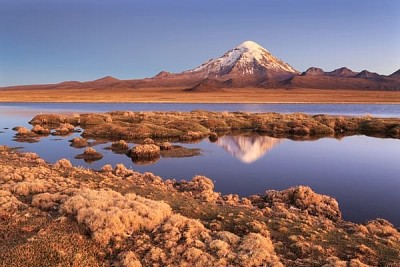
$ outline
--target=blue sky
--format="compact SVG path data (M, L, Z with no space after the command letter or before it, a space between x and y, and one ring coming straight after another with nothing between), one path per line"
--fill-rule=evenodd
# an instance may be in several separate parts
M400 68L400 0L361 1L343 0L328 1L314 0L204 0L200 1L186 0L148 0L144 1L96 0L0 0L0 86L22 84L53 83L68 80L92 80L108 75L123 79L150 77L162 70L177 72L192 68L211 58L217 57L245 40L253 40L302 72L312 65L328 71L345 66L357 71L365 69L383 74L390 74Z

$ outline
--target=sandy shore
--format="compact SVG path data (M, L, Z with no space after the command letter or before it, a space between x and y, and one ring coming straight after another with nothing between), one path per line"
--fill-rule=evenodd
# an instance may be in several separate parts
M172 103L386 103L400 104L400 91L368 91L346 90L289 89L232 88L214 92L186 92L181 88L170 88L166 89L158 88L144 88L140 89L124 88L119 88L115 89L27 89L14 89L0 90L0 102L149 102Z

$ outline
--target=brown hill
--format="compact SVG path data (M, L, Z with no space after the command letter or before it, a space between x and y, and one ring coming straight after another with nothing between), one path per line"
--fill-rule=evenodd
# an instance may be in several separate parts
M325 73L321 68L311 67L310 68L306 70L306 71L302 73L302 76L318 76L325 75Z
M394 78L400 78L400 69L390 75L389 76L389 77Z
M340 68L330 72L325 72L325 75L335 77L353 77L357 75L357 72L355 72L345 67L341 67L343 68Z
M345 78L341 77L319 76L296 76L287 81L286 87L291 88L303 88L326 89L342 89L365 90L400 90L400 82L393 79L381 77L377 78Z
M232 86L232 80L221 81L221 80L206 78L194 86L190 88L184 90L184 91L193 92L219 92L224 90L221 88L227 88Z

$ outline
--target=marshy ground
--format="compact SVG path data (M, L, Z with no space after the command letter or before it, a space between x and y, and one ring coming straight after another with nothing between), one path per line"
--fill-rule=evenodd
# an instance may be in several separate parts
M218 135L240 131L249 131L274 137L282 137L294 139L315 139L325 137L338 137L359 134L381 137L400 138L400 118L376 118L368 116L362 117L315 115L308 115L300 113L289 114L269 113L225 112L214 112L198 110L190 112L142 112L118 111L103 113L97 113L77 114L68 116L56 114L43 114L35 116L30 122L35 127L30 131L24 128L18 129L20 137L44 134L48 134L46 128L52 127L56 129L53 134L68 133L73 131L75 126L80 126L84 131L81 136L88 138L105 138L111 140L143 140L147 138L182 141L195 141L207 137L216 140Z
M343 221L338 202L329 196L317 194L310 187L300 186L281 191L268 190L264 193L243 198L233 194L225 195L215 192L212 180L203 176L195 176L189 181L165 180L150 173L138 173L121 165L105 165L100 172L76 167L63 158L52 166L33 153L22 153L7 147L0 148L0 266L232 266L400 266L400 232L386 220L378 219L362 224ZM122 153L135 154L137 158L151 160L163 153L167 156L187 155L188 151L171 145L167 141L195 142L205 137L215 141L223 134L244 131L296 139L314 139L329 136L336 137L355 134L400 138L400 119L359 118L296 114L225 112L220 113L203 111L183 112L132 112L122 111L99 114L78 114L69 116L53 114L35 116L31 122L33 129L16 128L18 138L38 138L49 134L66 135L81 127L85 138L114 140L110 148ZM86 139L71 140L71 145L86 147ZM141 142L130 150L124 140ZM89 149L83 156L94 156L97 152Z

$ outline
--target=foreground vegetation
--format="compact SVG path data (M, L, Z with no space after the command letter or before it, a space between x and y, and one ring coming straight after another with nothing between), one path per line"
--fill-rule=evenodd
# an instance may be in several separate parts
M338 203L331 197L317 194L307 187L301 186L281 191L267 191L263 194L241 198L236 195L222 195L214 191L212 180L202 176L196 176L190 181L164 180L150 173L141 174L128 169L121 165L114 166L106 165L99 172L73 167L68 160L62 159L52 166L33 153L21 153L6 147L0 147L0 266L311 266L399 266L400 250L400 233L387 221L379 219L368 222L364 225L343 221Z

